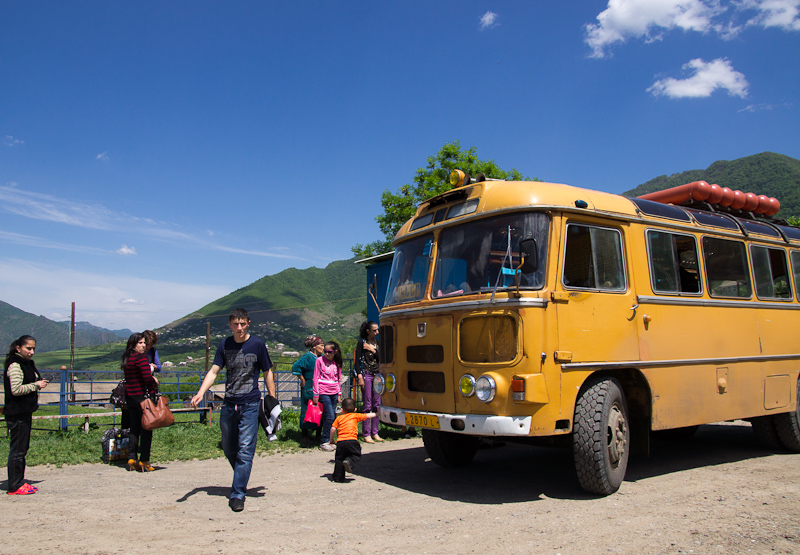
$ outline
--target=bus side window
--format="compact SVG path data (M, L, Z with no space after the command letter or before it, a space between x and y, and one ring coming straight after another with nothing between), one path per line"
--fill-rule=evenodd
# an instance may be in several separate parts
M794 275L794 280L795 290L798 296L798 300L800 300L800 290L798 290L798 286L800 283L800 251L791 251L790 255L791 259L792 271Z
M575 224L568 224L563 274L564 287L619 291L626 289L622 251L621 234L615 230Z
M681 235L653 230L647 231L649 250L649 259L651 275L651 283L654 291L661 293L681 293L696 294L701 292L700 282L697 263L697 247L694 237L686 235Z
M752 297L752 286L748 267L745 247L742 242L709 237L703 237L703 251L708 285L711 296L747 298Z
M763 298L791 299L792 295L785 253L782 249L762 247L753 245L751 249L751 257L755 279L757 296Z

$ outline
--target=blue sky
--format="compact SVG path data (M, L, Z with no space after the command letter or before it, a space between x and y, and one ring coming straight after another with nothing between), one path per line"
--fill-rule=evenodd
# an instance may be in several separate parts
M148 2L3 1L0 5L0 300L52 319L66 319L74 300L78 319L109 328L147 329L164 325L236 289L289 267L320 267L351 256L350 246L381 238L374 217L381 212L380 194L410 182L416 169L448 141L476 147L480 157L540 179L613 192L626 191L650 179L766 151L800 158L800 0L695 0L364 2Z

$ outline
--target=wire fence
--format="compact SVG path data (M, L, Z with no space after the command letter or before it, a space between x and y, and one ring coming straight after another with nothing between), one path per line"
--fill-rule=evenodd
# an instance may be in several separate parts
M34 420L57 420L60 431L79 426L88 431L91 419L111 418L111 425L117 425L117 418L121 421L122 411L110 403L111 392L123 377L123 371L67 370L42 370L43 378L50 380L50 385L39 393L40 414L34 416ZM217 381L209 390L197 409L190 406L190 400L198 391L206 372L205 369L163 368L158 375L160 393L168 398L173 412L198 412L202 421L210 423L213 412L219 410L224 399L225 370L221 371ZM278 361L274 372L275 392L283 410L299 410L301 401L299 378L291 374L291 362ZM360 406L362 394L354 377L352 358L346 358L343 362L342 392L344 397L353 397ZM259 388L263 395L266 391L263 376L259 378ZM51 412L56 414L43 415Z

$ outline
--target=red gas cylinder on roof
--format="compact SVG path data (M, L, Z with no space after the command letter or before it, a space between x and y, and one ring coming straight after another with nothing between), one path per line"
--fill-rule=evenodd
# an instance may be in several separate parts
M709 184L704 181L696 181L691 183L639 196L638 198L668 204L682 205L688 204L692 201L703 201L713 204L770 216L776 214L780 209L780 202L776 199L762 195L758 196L751 192L745 193L715 184Z

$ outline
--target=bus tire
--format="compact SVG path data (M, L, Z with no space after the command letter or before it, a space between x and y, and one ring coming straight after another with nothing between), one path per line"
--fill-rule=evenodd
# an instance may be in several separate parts
M443 432L422 428L422 438L426 451L433 462L443 467L454 467L463 466L471 462L477 452L480 441L479 437Z
M757 442L763 447L770 450L779 451L783 450L784 446L778 435L774 416L770 415L752 418L750 420L755 437Z
M796 407L794 412L779 414L773 416L776 430L781 443L786 449L795 452L800 452L800 402L796 402ZM800 394L800 381L799 379L797 389L798 396ZM796 401L800 398L796 396Z
M573 429L573 450L576 473L581 486L586 492L602 495L610 495L618 490L625 476L630 450L630 432L627 405L620 383L615 378L600 378L589 384L581 394L576 405Z

